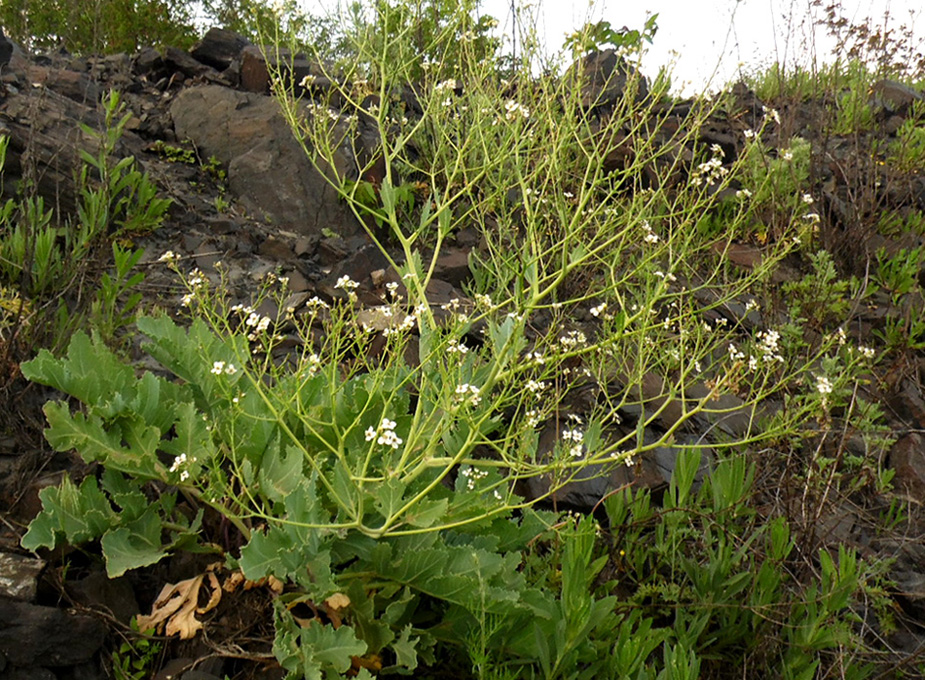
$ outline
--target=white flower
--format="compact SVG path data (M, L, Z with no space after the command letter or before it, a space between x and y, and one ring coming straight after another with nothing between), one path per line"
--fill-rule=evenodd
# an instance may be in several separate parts
M783 151L781 154L781 158L786 161L790 161L793 159L793 155L792 151L788 149L788 150Z
M447 353L455 353L464 354L468 353L469 349L464 343L460 342L455 339L451 339L447 348Z
M864 346L859 346L858 350L863 357L869 359L874 358L876 351L872 348Z
M736 191L736 197L740 199L746 199L752 197L752 192L747 189L741 189Z
M546 388L546 382L531 379L526 382L525 388L529 391L535 394L540 392Z
M569 443L567 450L569 456L576 458L582 457L583 451L583 432L579 430L570 430L563 430L560 436L562 440Z
M387 446L397 449L404 441L396 435L394 431L397 423L387 418L382 418L378 428L369 427L365 432L365 437L366 441L372 441L375 439L377 444Z
M339 277L334 287L336 289L342 289L348 292L354 290L359 287L359 283L352 280L348 275L344 275Z
M576 330L571 330L565 335L558 338L559 344L564 348L569 349L584 345L587 339L583 332Z
M803 219L809 222L814 224L820 222L820 217L818 213L812 212L803 215Z
M175 457L174 461L169 470L171 472L176 472L181 466L186 464L187 460L187 456L185 453L181 453L179 456Z
M305 303L306 307L313 310L320 308L329 308L329 305L322 300L315 295Z
M169 263L177 261L179 257L174 251L168 250L161 255L158 259L158 262L165 262Z
M814 199L812 195L808 193L804 193L801 198L802 202L808 205L812 205L814 203Z
M783 358L779 353L779 347L780 333L774 330L770 330L765 332L759 332L758 336L760 340L758 347L763 356L766 361L774 361L783 362Z
M753 139L756 135L755 131L751 129L746 129L743 134L746 139Z
M513 100L508 100L505 104L505 116L507 120L512 121L519 117L525 118L525 119L530 117L530 110Z
M223 371L225 367L225 361L215 361L212 368L210 372L216 375L220 375Z
M824 396L832 393L833 387L830 381L827 377L823 376L817 376L816 388L819 393Z
M457 402L463 403L467 403L472 406L477 406L481 400L480 391L479 387L466 383L456 386L455 393Z
M604 302L599 305L591 308L590 310L590 314L595 317L599 317L603 313L607 306L607 302Z

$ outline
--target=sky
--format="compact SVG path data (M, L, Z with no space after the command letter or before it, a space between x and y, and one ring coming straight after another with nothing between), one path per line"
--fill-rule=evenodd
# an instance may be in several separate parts
M548 48L554 51L560 48L566 34L575 30L588 21L607 20L615 28L642 29L648 14L658 14L658 31L643 60L643 72L652 78L661 66L672 65L674 90L690 94L717 89L737 77L740 70L753 71L776 61L805 63L811 52L824 61L831 61L835 41L821 28L813 28L812 17L823 17L822 9L812 9L812 0L636 0L600 0L588 10L588 3L566 0L513 0L517 6L536 12L540 32ZM873 25L883 25L886 18L895 30L903 23L912 29L920 49L925 50L925 3L921 0L841 0L842 15L856 23L870 17ZM481 11L498 19L501 36L510 36L512 24L511 0L481 0ZM344 0L303 0L309 10L331 9Z

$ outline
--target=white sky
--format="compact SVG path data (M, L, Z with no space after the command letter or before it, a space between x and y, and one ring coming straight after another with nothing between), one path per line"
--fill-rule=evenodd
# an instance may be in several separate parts
M709 89L717 89L737 75L740 63L747 70L756 70L775 61L807 63L809 52L827 58L834 44L822 28L812 29L811 16L823 17L821 9L811 9L812 0L638 0L632 3L621 0L601 0L589 11L585 2L564 0L514 0L518 7L529 5L536 9L546 44L551 51L559 50L566 34L582 26L589 18L594 21L605 19L615 28L641 29L648 14L658 13L658 32L643 63L645 74L653 78L660 65L674 63L673 82L676 88L691 93ZM895 30L902 23L912 28L919 42L925 38L925 2L921 0L842 0L843 16L858 23L870 16L873 25L883 25L886 15ZM511 0L481 0L481 12L498 18L502 34L510 36L512 23ZM335 8L339 0L302 0L310 11Z

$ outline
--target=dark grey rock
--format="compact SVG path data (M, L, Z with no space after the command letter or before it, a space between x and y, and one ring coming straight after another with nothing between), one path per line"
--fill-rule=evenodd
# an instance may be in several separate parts
M881 107L890 114L902 114L907 112L914 102L925 99L922 93L904 84L890 80L881 80L871 85L871 102Z
M10 667L4 670L2 676L4 680L57 680L55 674L46 668L39 667L21 668Z
M200 62L187 52L173 47L168 47L165 52L164 57L165 64L173 70L179 72L188 77L202 76L210 73L214 73L214 69Z
M628 87L633 88L634 99L639 102L648 95L647 79L643 76L613 49L592 52L571 65L567 77L577 77L580 81L582 106L586 109L606 109L611 108L622 99Z
M45 561L7 552L0 552L0 597L6 597L21 601L31 601L35 598L38 577L45 566Z
M245 37L233 31L223 28L211 27L200 41L191 48L190 53L196 60L220 71L227 69L234 60L238 58L242 50L250 43Z
M107 610L118 620L127 625L134 616L141 612L130 581L126 578L109 579L103 570L93 572L78 581L66 583L67 591L75 603L91 607Z
M72 666L89 661L102 645L106 630L100 621L92 617L70 613L56 608L40 606L0 598L0 651L12 665L24 668L37 665L49 667Z
M13 51L13 43L4 35L2 28L0 28L0 70L9 63L12 57Z
M360 227L347 208L339 200L336 192L311 163L283 118L276 100L256 94L239 92L215 85L185 89L178 94L170 109L178 138L191 140L206 158L214 154L228 170L229 189L248 210L270 221L277 227L307 236L320 234L325 228L347 237L360 232ZM340 175L356 174L356 161L348 145L342 145L338 159Z

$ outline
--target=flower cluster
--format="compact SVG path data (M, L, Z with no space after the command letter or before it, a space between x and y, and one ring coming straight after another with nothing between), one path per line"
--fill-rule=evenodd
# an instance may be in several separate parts
M394 449L398 449L403 442L395 433L396 422L387 418L383 418L377 428L370 427L366 430L365 435L366 442L376 440L376 443L380 445L389 446Z
M447 352L452 354L453 353L464 354L468 353L469 349L464 343L460 342L455 339L450 339L447 349Z
M716 144L711 145L712 156L708 161L699 164L692 174L692 184L695 186L700 186L705 183L708 186L716 183L723 179L728 173L728 168L723 167L723 152L721 147Z
M210 372L215 375L219 375L223 374L230 375L234 375L237 371L237 369L233 363L227 363L223 361L214 361Z
M569 350L586 345L587 339L585 334L579 330L570 330L565 335L558 337L558 342L564 349Z
M179 478L180 482L186 482L190 475L187 469L180 469L187 465L187 463L192 463L196 461L196 457L190 458L187 457L186 453L182 453L175 458L169 470L170 473L175 473L179 470Z
M764 332L759 332L758 335L759 340L758 349L761 354L763 359L768 362L772 361L782 363L784 360L780 353L779 344L780 336L779 332L772 330Z
M566 444L568 453L571 457L578 458L582 456L584 449L583 438L584 440L584 433L577 429L566 429L561 432L561 438Z
M816 376L816 389L821 396L821 401L823 408L827 408L829 395L833 393L834 388L831 381L826 376Z
M466 466L460 471L460 475L466 479L466 488L471 491L475 489L477 481L487 477L489 473L487 470Z
M505 118L509 121L514 121L519 118L526 119L530 117L530 110L513 100L508 100L505 104Z
M458 385L455 390L455 400L459 403L463 403L475 407L480 403L481 399L480 389L476 386L465 382L464 384Z
M659 239L658 235L654 232L647 219L642 223L642 227L645 233L644 239L643 240L647 243L653 244L658 243Z

